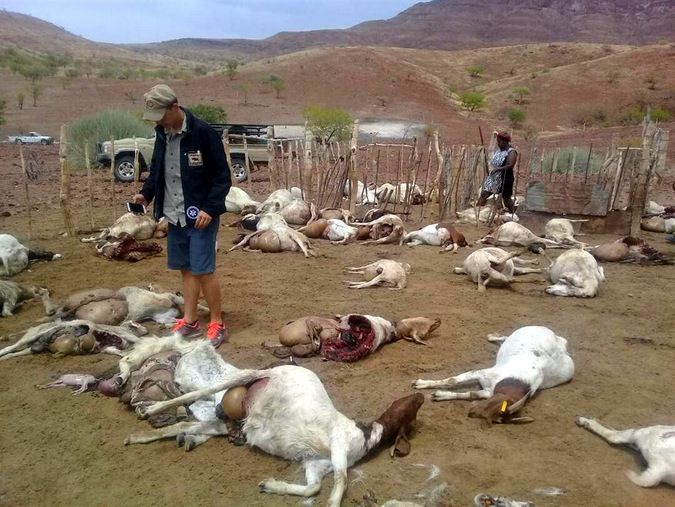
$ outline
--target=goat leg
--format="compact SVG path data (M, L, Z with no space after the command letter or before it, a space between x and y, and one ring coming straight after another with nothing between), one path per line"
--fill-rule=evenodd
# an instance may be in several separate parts
M150 443L162 439L176 437L180 435L207 435L211 436L218 435L228 435L227 425L223 422L217 421L193 422L181 422L162 428L157 429L144 433L128 435L125 439L124 444L126 445Z
M276 480L272 478L260 482L259 485L261 492L281 495L291 495L307 497L311 497L316 495L320 492L321 486L321 480L324 476L332 471L332 464L330 460L326 459L318 459L305 462L305 467L306 485L299 485Z
M470 400L487 399L491 397L492 393L490 389L482 389L477 391L459 392L439 390L432 393L431 398L434 401L463 400Z
M207 396L230 388L249 384L266 377L269 373L267 370L243 370L228 375L220 381L208 387L188 393L170 400L152 403L145 406L141 406L137 407L137 414L142 418L146 418L150 416L181 405L188 405L198 400Z
M25 355L29 355L32 353L30 349L26 347L26 349L16 352L8 353L1 357L0 356L0 361L7 360L16 357L24 356Z

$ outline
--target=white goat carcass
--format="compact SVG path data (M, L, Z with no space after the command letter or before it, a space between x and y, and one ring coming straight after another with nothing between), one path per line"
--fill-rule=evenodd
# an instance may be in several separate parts
M207 388L192 392L174 399L139 408L143 416L149 416L169 408L187 404L221 391L243 386L248 388L245 399L245 417L242 430L248 444L270 454L290 460L304 462L307 485L297 485L268 478L259 484L261 492L309 497L319 494L322 477L333 471L334 485L327 504L332 507L339 507L347 487L347 470L376 447L390 442L403 443L413 428L418 410L425 398L419 393L395 401L376 421L369 425L361 425L336 410L320 380L313 372L298 366L280 366L267 370L243 370L228 375Z
M441 252L451 250L456 254L458 247L470 246L467 242L463 234L458 231L449 223L437 223L426 226L419 230L408 233L401 238L401 244L407 243L411 246L415 246L423 244L442 247Z
M405 205L407 201L412 204L420 204L424 202L424 195L419 186L405 183L401 183L398 187L389 183L385 183L375 189L375 193L378 203L392 202L391 203L397 202Z
M588 297L594 297L597 293L601 283L605 280L603 268L599 266L592 254L580 249L573 249L565 252L558 257L548 269L550 281L554 284L546 288L546 293L559 296Z
M375 190L367 188L363 182L359 181L357 183L356 204L377 204L377 199ZM346 197L350 197L351 193L351 181L347 180L345 184L343 195Z
M316 256L309 241L305 235L291 228L287 225L283 225L279 223L276 223L268 227L264 224L266 228L247 235L242 239L233 247L228 250L228 253L236 249L243 249L249 251L255 251L269 253L276 253L284 251L301 251L305 257Z
M589 418L577 417L575 421L578 426L582 427L599 436L612 444L621 444L626 445L640 452L647 464L647 468L639 474L629 469L626 473L627 477L635 484L642 487L653 487L662 482L675 486L675 426L667 426L663 425L624 430L615 430L602 425L599 421Z
M546 238L542 238L537 236L524 226L514 222L509 222L501 225L495 230L491 232L479 241L478 243L488 244L496 246L520 246L527 247L539 244L549 248L563 248L563 246L557 242Z
M356 274L364 274L364 282L354 282L350 281L346 282L349 288L358 289L380 286L389 286L391 290L397 290L405 288L407 284L407 275L411 270L410 264L386 259L383 259L364 266L346 268L346 272Z
M476 224L476 210L473 208L469 208L455 213L459 223L466 224ZM496 223L519 222L519 218L515 213L503 212L495 218ZM487 223L492 212L492 206L483 206L478 212L478 221L481 223Z
M485 291L488 284L493 285L506 285L512 282L514 275L521 275L531 273L542 273L543 269L527 268L523 266L539 263L536 259L529 261L517 258L524 252L514 252L510 253L495 247L486 247L471 253L464 261L462 267L455 267L452 271L456 274L466 274L477 285L480 292Z
M261 203L257 201L252 200L248 194L243 189L236 187L231 187L225 199L226 211L233 213L250 213L255 212Z
M360 227L370 227L370 236L374 240L364 242L364 244L374 243L379 244L399 243L401 239L405 234L405 230L401 218L396 215L387 214L373 221L359 224Z
M98 242L109 237L119 238L125 234L130 236L139 241L147 240L154 237L157 238L165 237L167 224L165 220L157 222L149 215L128 212L117 219L111 227L103 229L99 235L88 238L82 238L81 242Z
M440 388L452 388L453 390L436 390L432 395L433 401L456 400L486 400L477 403L472 407L469 416L486 419L491 422L504 423L531 422L531 418L513 417L538 390L554 387L572 380L574 372L574 363L567 351L567 341L546 327L538 326L528 326L517 329L508 337L489 336L488 341L502 344L498 352L495 365L489 368L468 372L439 381L418 379L412 383L415 389ZM456 392L455 390L469 388L472 384L481 386L479 390Z
M39 249L30 249L21 244L16 238L8 234L0 234L0 276L13 276L27 268L31 260L43 259L48 260L56 260L62 257L61 255Z
M339 219L324 219L322 218L314 221L306 226L299 229L298 232L301 232L310 238L320 238L327 239L336 244L346 244L354 241L358 239L365 239L370 237L370 229L367 227L351 226Z
M552 219L547 222L544 229L544 237L557 243L584 247L585 245L574 238L574 230L573 223L581 223L589 221L587 220L575 220L555 218L557 219Z
M285 189L279 189L272 192L268 198L259 205L256 211L256 214L269 213L273 213L281 211L281 210L295 199L289 190Z

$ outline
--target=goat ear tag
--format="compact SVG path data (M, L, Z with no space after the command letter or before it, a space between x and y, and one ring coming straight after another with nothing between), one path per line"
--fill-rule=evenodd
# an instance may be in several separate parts
M188 165L192 167L197 166L201 166L203 165L203 161L201 151L197 150L199 151L193 152L189 152L187 153L188 161Z
M501 413L505 413L507 409L508 404L507 401L503 401L500 409Z

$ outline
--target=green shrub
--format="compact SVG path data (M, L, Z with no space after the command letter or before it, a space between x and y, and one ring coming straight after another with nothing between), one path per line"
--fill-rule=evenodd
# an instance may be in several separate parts
M117 77L117 69L109 64L104 64L99 70L98 77L104 79L113 79Z
M508 113L508 118L512 125L512 126L516 127L523 123L527 116L526 112L524 110L513 108Z
M186 107L192 114L208 123L226 123L227 115L223 107L197 103Z
M237 73L239 62L235 61L228 61L227 64L225 72L228 77L232 80L233 80Z
M522 104L526 102L525 97L531 94L531 90L527 87L523 86L519 86L512 89L513 98L516 104Z
M281 79L277 79L270 82L271 87L275 90L277 100L280 96L280 93L285 90L286 86L285 82Z
M484 72L484 67L480 65L472 65L466 68L466 69L469 74L470 77L475 78L480 77Z
M130 112L117 110L107 110L88 117L81 118L71 123L68 128L68 159L70 167L76 170L80 170L86 168L84 153L85 142L88 142L90 162L95 164L95 143L108 141L112 138L119 139L133 137L150 137L154 131L151 126Z
M656 108L655 108L651 110L651 119L655 121L664 122L668 121L670 119L670 115L667 110Z
M479 110L485 106L485 97L483 94L476 92L466 92L461 94L459 98L461 104L470 112L474 111Z
M349 139L353 122L353 118L345 111L341 109L333 109L323 108L319 106L309 105L302 112L308 123L308 127L317 139L324 143L335 141L343 141Z
M624 110L623 117L623 123L626 125L633 125L641 123L645 116L645 110L638 106L630 106Z
M605 107L601 106L582 106L577 108L572 117L572 123L576 126L587 126L600 125L607 121L610 117Z
M0 97L0 125L3 125L5 122L4 114L5 114L6 99L4 97Z
M604 155L598 152L591 152L590 162L589 155L590 148L579 147L576 154L576 158L574 158L574 149L573 147L560 148L555 174L571 172L584 174L586 173L587 161L589 169L587 173L592 174L598 173L601 169L604 162ZM539 172L547 173L551 171L555 152L553 150L546 153L542 166L538 168ZM573 159L575 163L573 168L570 171L570 166Z

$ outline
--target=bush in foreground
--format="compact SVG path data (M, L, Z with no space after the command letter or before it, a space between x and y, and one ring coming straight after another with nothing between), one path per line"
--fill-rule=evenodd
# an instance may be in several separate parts
M86 169L85 158L85 144L88 144L90 162L94 165L96 154L95 143L108 141L112 138L119 139L133 137L150 137L154 131L151 126L130 112L115 110L107 110L89 117L85 117L75 121L69 125L67 136L68 140L68 160L71 168L77 170Z

